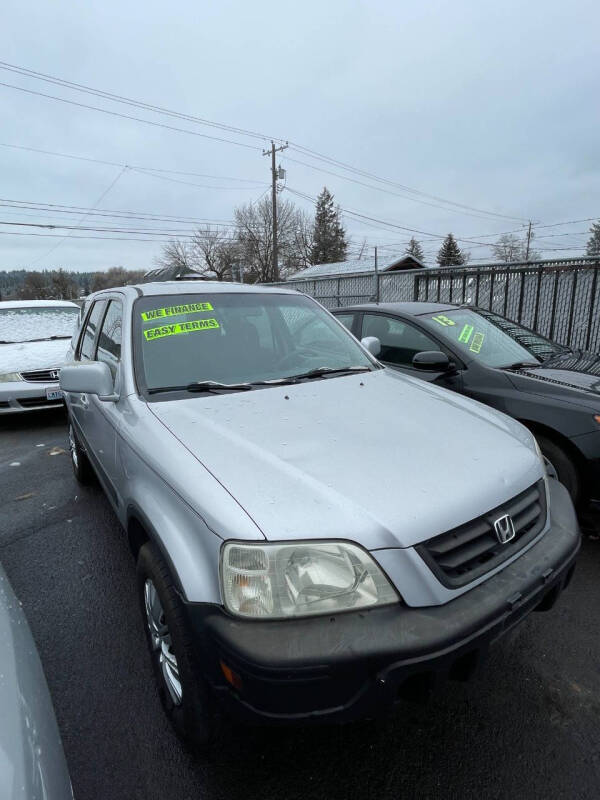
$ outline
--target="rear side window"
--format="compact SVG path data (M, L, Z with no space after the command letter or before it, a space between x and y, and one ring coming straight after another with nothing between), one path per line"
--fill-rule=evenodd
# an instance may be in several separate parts
M92 308L86 323L80 343L78 356L82 360L93 360L94 346L97 329L103 313L106 304L104 300L100 300L95 302Z
M123 312L121 302L117 300L111 300L109 304L103 321L98 340L96 359L108 365L114 378L116 374L117 366L121 357L122 323Z
M355 314L351 313L343 313L341 314L337 314L335 315L339 322L341 322L348 330L352 331L353 326L355 318Z

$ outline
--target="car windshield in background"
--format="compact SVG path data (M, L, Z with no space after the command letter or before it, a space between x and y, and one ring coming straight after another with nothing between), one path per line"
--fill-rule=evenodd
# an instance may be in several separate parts
M134 306L134 331L136 371L141 384L150 392L174 390L208 391L235 386L239 388L260 384L312 379L331 374L374 369L374 365L350 334L314 301L299 295L256 293L216 293L185 295L147 296L139 299Z
M538 365L565 349L518 325L490 312L465 308L461 308L421 316L420 319L441 338L463 353L466 359L477 359L487 366L500 368L521 365Z
M71 338L79 316L79 307L45 307L35 306L4 309L0 309L0 342L8 342L12 343L45 340L50 339Z

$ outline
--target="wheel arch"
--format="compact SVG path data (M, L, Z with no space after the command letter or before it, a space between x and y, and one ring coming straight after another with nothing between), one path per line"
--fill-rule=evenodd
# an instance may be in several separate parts
M145 543L150 542L156 547L167 564L176 588L179 594L184 596L182 584L174 564L168 553L162 543L154 526L144 512L135 505L130 504L127 509L127 523L126 527L129 546L133 556L137 560L140 549Z
M521 418L518 418L520 422L531 431L534 435L539 434L551 440L557 445L563 449L573 462L576 468L581 485L585 492L588 488L588 481L586 480L585 459L579 450L568 437L565 436L555 429L539 422Z

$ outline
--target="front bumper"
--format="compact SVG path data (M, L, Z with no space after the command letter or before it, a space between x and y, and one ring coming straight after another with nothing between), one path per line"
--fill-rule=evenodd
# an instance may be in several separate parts
M44 382L14 381L15 382L0 383L0 415L60 407L64 405L63 398L50 400L46 396L46 390L56 391L60 388L58 382Z
M305 720L345 721L377 714L417 688L428 687L442 677L468 678L491 643L513 627L532 611L550 609L571 578L581 539L570 499L563 487L552 481L551 502L551 527L539 542L491 578L443 606L412 608L400 604L324 617L279 621L249 621L232 618L219 606L204 604L186 604L186 610L206 679L229 712L249 722L289 722Z

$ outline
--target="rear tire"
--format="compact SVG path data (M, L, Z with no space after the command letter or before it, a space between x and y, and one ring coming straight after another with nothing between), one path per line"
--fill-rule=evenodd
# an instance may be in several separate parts
M568 490L574 505L576 505L580 502L582 493L582 487L578 469L573 460L562 447L552 440L542 435L537 435L536 438L543 455L549 461L551 466L556 474L557 478Z
M137 584L147 641L150 651L158 690L164 710L179 737L186 743L198 748L207 744L212 737L214 728L214 709L209 687L201 676L201 671L193 649L191 638L186 624L183 606L167 566L156 546L151 542L146 542L140 549L137 562Z
M83 485L91 485L95 480L95 476L93 469L87 456L80 444L75 433L73 425L69 420L69 428L68 432L70 453L73 470L76 480Z

